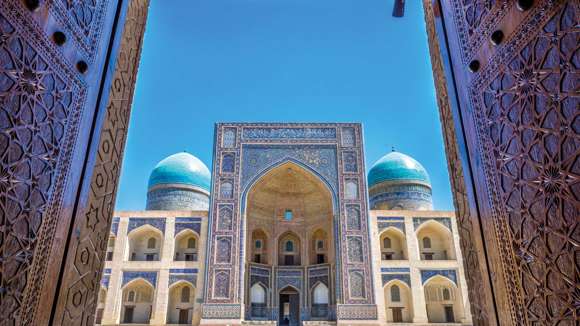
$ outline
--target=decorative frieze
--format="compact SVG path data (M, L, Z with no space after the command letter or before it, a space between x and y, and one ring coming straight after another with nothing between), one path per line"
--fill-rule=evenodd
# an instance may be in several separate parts
M131 281L139 278L143 279L147 281L154 287L156 287L157 276L157 272L151 271L123 271L122 280L122 287L124 286Z
M454 270L423 270L421 271L421 275L422 283L424 284L431 278L438 275L446 278L450 280L456 285L458 285L456 271Z
M377 306L372 304L338 304L337 307L337 319L342 320L377 320Z
M185 281L189 283L193 286L196 287L197 281L197 274L198 270L196 269L170 269L169 280L169 286L170 286L177 282L181 281Z
M406 227L405 229L404 217L377 217L377 223L379 232L381 232L386 229L390 227L393 227L398 229L405 233Z
M287 139L336 139L336 128L330 128L302 127L295 128L281 127L243 127L243 139L276 139L280 140Z
M416 217L414 218L413 219L413 223L415 230L417 230L419 226L428 221L433 220L441 224L447 228L452 232L452 228L451 219L446 217Z
M130 218L129 221L127 233L128 233L137 228L145 225L149 225L159 230L163 233L164 233L165 229L165 218L141 218L133 217L135 218Z
M199 236L201 233L201 218L197 217L176 217L175 220L175 230L174 234L177 235L182 231L187 229L196 232Z
M245 188L260 175L262 175L266 170L283 163L289 161L305 166L314 171L320 176L336 191L338 187L337 154L336 147L328 145L267 145L243 145L242 161L241 163L242 169L241 173L242 183L242 187Z
M411 283L410 276L409 274L382 274L382 285L384 286L389 282L393 280L397 280L401 281L405 283L410 287L411 287Z
M237 304L209 304L205 303L207 304L203 304L202 313L202 318L211 319L237 319L241 318L241 305Z

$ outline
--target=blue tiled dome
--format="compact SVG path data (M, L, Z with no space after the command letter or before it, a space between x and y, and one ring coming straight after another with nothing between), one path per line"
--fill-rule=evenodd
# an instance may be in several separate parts
M371 187L382 182L389 181L403 180L416 181L430 185L430 180L427 172L421 164L410 156L394 151L387 154L377 161L371 168L368 175L368 186Z
M149 190L154 186L162 184L182 184L189 185L203 189L209 192L210 190L210 182L211 178L210 171L204 163L196 157L186 152L174 154L164 159L157 164L150 175L148 186Z

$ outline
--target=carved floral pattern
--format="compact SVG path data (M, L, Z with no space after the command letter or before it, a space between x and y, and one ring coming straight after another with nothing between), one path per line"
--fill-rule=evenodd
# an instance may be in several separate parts
M0 6L0 219L1 226L0 250L2 254L0 283L2 308L0 319L8 323L18 320L24 323L31 323L36 310L49 258L47 254L51 249L67 175L85 95L85 90L70 69L53 61L56 55L46 39L36 30L24 28L28 21L23 21L20 4L16 7L13 1L1 1Z
M577 184L580 173L580 110L580 96L578 92L580 17L578 3L562 1L558 3L546 1L536 13L524 21L518 35L514 36L514 43L503 55L491 58L490 70L472 85L471 92L481 150L485 155L484 170L494 214L494 226L499 238L510 243L502 247L501 255L504 265L504 275L515 283L510 292L514 320L541 324L572 323L577 319L577 290L580 247L576 245L580 239L579 215L580 211L580 189Z

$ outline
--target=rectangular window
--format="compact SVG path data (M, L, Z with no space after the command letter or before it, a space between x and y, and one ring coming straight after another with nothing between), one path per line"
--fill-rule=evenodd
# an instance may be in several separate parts
M284 215L284 219L287 221L291 221L293 217L293 213L292 210L288 209L286 209Z
M155 259L155 254L146 254L146 261L154 261Z
M254 262L257 263L261 263L261 256L260 254L256 254L254 258Z
M424 260L433 260L433 253L424 253Z
M325 255L323 254L318 254L317 257L317 264L321 264L325 263Z
M113 256L113 252L110 251L106 253L106 261L112 261Z
M194 261L194 255L192 254L185 254L185 261Z

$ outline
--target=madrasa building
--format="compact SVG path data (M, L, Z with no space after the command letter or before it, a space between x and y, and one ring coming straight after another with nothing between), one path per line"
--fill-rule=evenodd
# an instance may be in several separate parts
M362 126L354 123L289 124L218 123L215 128L215 141L211 174L203 162L189 153L178 153L161 160L151 173L148 186L146 211L115 211L110 234L97 311L97 324L208 325L310 325L463 324L472 324L456 220L453 212L433 211L431 186L428 173L420 163L405 154L393 151L385 155L372 166L366 176Z

